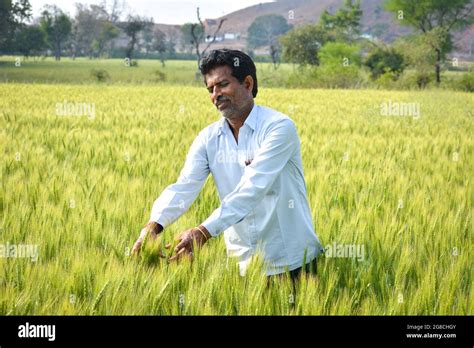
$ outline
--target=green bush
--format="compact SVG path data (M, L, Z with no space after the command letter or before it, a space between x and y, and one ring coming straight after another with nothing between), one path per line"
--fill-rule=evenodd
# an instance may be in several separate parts
M317 25L313 24L307 24L307 25L291 30L284 35L280 37L279 41L282 46L282 55L283 61L303 65L319 65L319 60L318 53L323 43L327 41L327 33Z
M389 89L397 88L397 81L401 75L397 72L391 71L389 67L375 80L377 86L382 88ZM372 79L373 78L373 74L371 74Z
M393 48L385 49L378 48L370 53L366 59L364 63L371 71L371 76L374 80L387 73L390 73L383 78L385 79L389 77L387 76L391 76L393 80L396 80L403 71L405 67L404 57Z
M472 70L468 72L463 74L462 78L459 80L458 84L458 88L464 91L470 92L474 92L474 70Z
M155 80L159 82L163 82L166 81L166 74L160 70L156 70L154 73L155 77Z
M316 72L316 77L319 87L326 88L350 88L359 87L362 82L362 78L360 74L360 69L355 66L344 66L326 65L318 68Z
M319 87L316 80L316 72L317 68L310 66L299 66L298 68L290 72L286 80L285 87L288 88L315 88Z
M91 72L91 76L97 80L99 82L104 82L110 79L110 76L108 72L104 69L92 69Z
M323 45L319 53L320 61L321 65L334 65L341 66L354 65L359 67L361 65L360 46L356 45L352 45L340 42L329 42Z
M381 87L385 87L390 88L404 90L410 90L423 89L432 86L435 79L435 75L434 72L423 70L420 71L416 70L406 70L398 76L397 80L392 81L392 83L388 83L385 85L381 84ZM380 78L376 81L379 82Z
M321 49L319 53L321 65L316 71L316 77L318 85L325 88L349 88L358 87L363 81L360 69L361 59L359 54L360 48L359 46L336 42L331 42L324 45Z

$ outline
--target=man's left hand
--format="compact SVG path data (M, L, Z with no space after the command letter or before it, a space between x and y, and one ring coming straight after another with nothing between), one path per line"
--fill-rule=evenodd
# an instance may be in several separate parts
M199 247L203 245L212 237L204 226L200 225L199 228L193 228L185 231L181 233L177 236L178 244L175 248L175 255L169 259L170 262L179 260L185 255L191 258L193 257L194 244Z

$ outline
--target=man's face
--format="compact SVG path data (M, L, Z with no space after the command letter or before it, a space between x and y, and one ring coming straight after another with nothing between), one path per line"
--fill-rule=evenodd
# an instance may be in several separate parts
M242 113L249 105L253 100L252 92L253 84L253 80L251 76L247 76L241 84L232 74L232 69L228 66L219 66L209 71L205 76L206 85L212 102L226 119L231 119L240 117Z

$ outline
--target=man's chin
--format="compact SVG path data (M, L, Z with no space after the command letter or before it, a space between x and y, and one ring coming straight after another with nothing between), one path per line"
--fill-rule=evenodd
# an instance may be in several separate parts
M232 111L234 110L230 110L226 109L219 112L221 113L221 114L224 118L229 119L234 119L235 117L235 112Z

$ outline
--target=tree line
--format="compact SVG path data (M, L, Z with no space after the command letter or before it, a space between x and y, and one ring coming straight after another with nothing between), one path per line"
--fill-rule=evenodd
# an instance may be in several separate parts
M284 16L273 14L257 17L247 31L247 50L252 56L257 48L266 47L276 69L281 60L302 66L318 67L313 72L320 80L336 75L336 84L342 87L357 78L359 67L364 66L369 69L371 78L383 82L396 81L407 66L416 70L416 84L423 88L432 78L438 85L441 81L441 71L448 55L454 48L453 33L474 23L473 14L474 3L470 0L384 0L385 10L392 12L396 21L413 29L413 33L397 39L391 45L361 34L361 20L363 13L360 6L360 1L344 0L342 6L332 13L324 11L316 23L293 27ZM91 58L114 56L114 51L131 62L138 49L148 54L155 53L165 65L165 59L175 56L178 42L182 51L187 51L190 56L200 57L215 39L223 21L219 25L216 32L208 34L197 9L198 23L185 23L176 31L164 32L154 26L153 19L129 14L124 16L125 2L119 0L105 1L98 5L76 4L75 17L70 16L54 5L46 5L38 18L32 18L30 0L0 0L0 54L22 54L27 57L44 54L47 50L59 61L64 53L71 57L84 56ZM113 45L119 39L122 47L118 48Z
M120 50L120 54L131 60L138 47L146 53L153 52L157 53L164 64L164 59L169 56L173 56L178 39L174 33L166 33L155 27L152 18L129 14L124 16L125 1L115 0L108 4L105 0L100 5L92 4L88 5L76 3L75 17L70 16L56 5L48 5L44 6L38 18L32 18L32 8L29 0L0 0L0 54L21 54L27 57L45 55L50 53L58 60L65 55L72 57L82 56L91 58L108 57L112 56L119 48L113 46L116 39L121 39L125 44Z
M364 65L370 70L371 78L375 80L380 79L384 81L397 80L407 65L416 70L416 83L422 88L433 78L438 85L441 81L441 68L448 54L454 49L453 36L454 32L474 23L473 11L474 3L470 0L452 0L448 1L438 0L388 0L384 2L385 9L393 14L396 21L413 29L413 34L398 38L391 46L379 40L361 35L361 20L363 13L360 7L360 1L345 0L340 8L333 13L324 10L317 23L292 28L283 16L269 15L258 17L249 28L248 45L249 50L264 46L268 47L275 67L277 67L279 59L302 66L319 67L313 71L322 79L328 76L335 76L343 88L346 81L356 78L358 66Z

